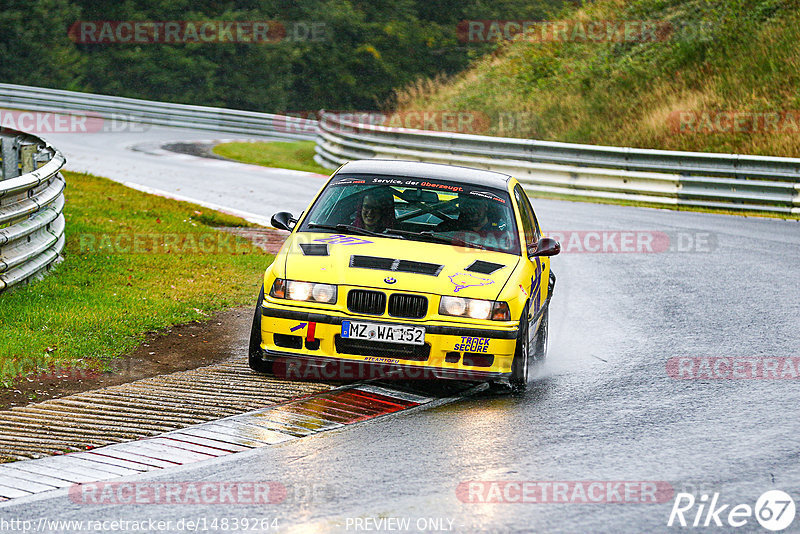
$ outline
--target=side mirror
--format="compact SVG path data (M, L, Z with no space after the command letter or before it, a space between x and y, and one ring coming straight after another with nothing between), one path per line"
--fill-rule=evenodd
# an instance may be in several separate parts
M290 231L292 230L297 221L297 220L293 218L292 214L288 212L278 212L272 216L271 221L272 226L279 229Z
M554 239L548 237L544 237L539 240L534 248L529 248L528 253L530 257L553 256L560 254L561 248L560 243Z

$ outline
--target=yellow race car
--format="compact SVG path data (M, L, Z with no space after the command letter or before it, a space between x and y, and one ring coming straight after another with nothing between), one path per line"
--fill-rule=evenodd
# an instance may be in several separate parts
M291 232L271 266L266 270L254 317L249 348L250 368L292 378L358 379L362 378L451 379L504 382L517 391L526 388L530 366L546 356L549 306L555 283L548 257L560 253L560 243L543 236L530 202L518 181L505 174L455 166L402 161L368 160L349 162L338 169L298 219L285 211L273 215L272 225Z

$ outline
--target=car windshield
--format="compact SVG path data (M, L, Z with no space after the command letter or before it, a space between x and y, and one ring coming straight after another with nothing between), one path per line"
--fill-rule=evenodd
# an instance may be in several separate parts
M300 227L300 231L334 232L342 234L375 235L427 242L441 243L520 255L519 238L510 199L506 191L489 187L468 185L444 180L400 177L343 174L335 177L318 198Z

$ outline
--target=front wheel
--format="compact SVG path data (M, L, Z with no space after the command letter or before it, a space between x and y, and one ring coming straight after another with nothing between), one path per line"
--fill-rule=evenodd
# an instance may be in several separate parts
M251 369L260 373L270 373L272 370L272 362L263 360L263 351L261 347L262 337L261 331L262 305L264 298L264 289L262 285L259 295L251 329L248 354L248 362Z
M528 337L528 303L525 307L521 315L519 325L519 329L514 357L512 363L511 376L509 381L512 391L516 393L522 392L527 388L530 345Z
M534 346L533 359L538 362L544 361L546 357L548 346L548 335L549 313L549 307L544 311L534 342Z

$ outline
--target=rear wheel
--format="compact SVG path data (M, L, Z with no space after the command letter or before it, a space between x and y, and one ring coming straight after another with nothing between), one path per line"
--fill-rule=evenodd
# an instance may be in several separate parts
M270 373L272 370L272 362L263 360L263 351L261 347L262 337L261 331L262 305L264 298L264 289L262 285L259 295L251 329L249 348L249 364L250 368L257 372L264 373Z
M526 389L528 380L528 373L530 345L528 337L528 303L525 307L519 321L519 329L515 353L512 363L511 378L510 376L509 383L513 392L521 392Z

